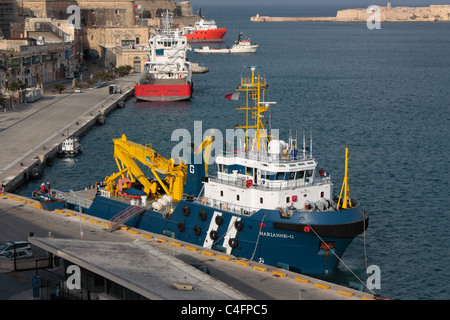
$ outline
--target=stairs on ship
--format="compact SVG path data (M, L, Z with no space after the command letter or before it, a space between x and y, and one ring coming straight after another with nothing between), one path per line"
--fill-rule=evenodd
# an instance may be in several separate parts
M111 222L111 226L106 231L111 232L115 230L122 224L123 224L132 218L146 210L145 207L142 207L132 205L121 211L116 215L110 219Z

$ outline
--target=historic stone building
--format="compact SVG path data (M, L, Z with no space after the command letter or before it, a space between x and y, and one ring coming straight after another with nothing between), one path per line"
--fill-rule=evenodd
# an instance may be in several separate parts
M0 38L21 39L25 41L34 41L32 57L36 61L40 51L41 56L40 61L43 68L38 71L32 62L31 68L27 68L27 60L22 60L28 53L25 45L11 53L1 55L0 73L2 73L0 87L4 87L6 80L19 79L30 85L34 85L39 81L45 82L59 79L70 73L77 63L81 62L88 52L97 52L100 59L97 64L108 69L114 66L131 65L135 72L141 72L148 54L147 45L152 26L159 26L159 16L162 10L168 9L173 12L176 19L175 24L181 26L194 23L196 18L193 14L191 5L189 1L176 2L172 0L0 0ZM75 60L69 62L60 60L52 51L48 56L43 50L50 48L64 48L63 53L69 51L68 46L72 46L70 51ZM68 10L69 6L74 6L75 10ZM73 24L66 24L69 19ZM20 64L15 63L20 60Z

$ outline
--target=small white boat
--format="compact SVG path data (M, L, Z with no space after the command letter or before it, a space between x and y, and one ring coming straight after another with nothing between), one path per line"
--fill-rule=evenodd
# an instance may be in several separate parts
M82 152L82 147L77 138L73 138L69 137L63 141L58 151L58 154L62 156L73 157L77 155Z
M254 53L259 46L258 44L254 43L252 44L250 39L244 39L246 40L241 39L242 33L239 33L238 41L230 48L211 48L208 46L204 46L201 48L195 48L194 51L196 53L219 53L223 54L242 53Z

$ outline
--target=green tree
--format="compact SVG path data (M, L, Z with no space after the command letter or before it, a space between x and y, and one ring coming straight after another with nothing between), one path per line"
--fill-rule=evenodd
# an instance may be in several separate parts
M91 79L87 80L87 82L90 88L92 88L93 84L94 84L98 81L94 78L89 78Z
M0 94L0 106L2 107L4 103L7 99L6 96L5 96L2 94Z
M103 71L104 70L99 70L95 75L95 77L99 80L103 80L107 79L107 72Z
M9 82L8 88L10 91L15 92L20 90L21 88L22 90L24 89L28 86L20 81L22 80L16 80L18 81L14 81L10 83Z
M60 95L64 89L65 91L65 85L61 83L57 83L54 85L54 89L58 91L59 93Z

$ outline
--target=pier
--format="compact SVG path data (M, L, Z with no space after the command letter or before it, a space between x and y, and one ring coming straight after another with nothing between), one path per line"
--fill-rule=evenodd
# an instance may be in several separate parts
M115 109L122 106L125 102L134 93L134 82L137 77L137 74L131 74L110 82L105 86L100 88L82 88L82 93L77 93L70 89L65 90L62 94L44 94L42 99L34 102L17 105L12 109L1 113L0 120L0 171L0 181L4 181L6 191L12 192L32 175L32 170L43 170L48 160L54 158L57 154L59 145L68 137L79 137L96 125L99 118L107 115ZM114 84L120 93L110 94L108 85Z

